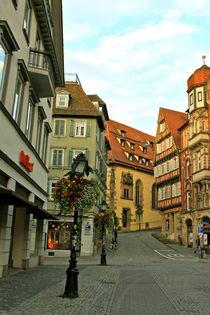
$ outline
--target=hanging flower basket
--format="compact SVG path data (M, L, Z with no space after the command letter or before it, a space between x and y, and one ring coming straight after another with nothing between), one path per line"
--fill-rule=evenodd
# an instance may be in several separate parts
M114 217L113 212L109 211L108 211L104 213L100 212L100 213L94 215L94 224L98 231L101 231L103 226L109 230L112 230L114 226Z
M61 214L68 214L72 212L74 206L76 206L78 210L86 211L90 209L94 205L96 200L99 198L100 194L98 183L94 180L88 180L75 174L73 178L69 179L63 178L56 183L56 187L54 188L52 196L56 204L59 207Z

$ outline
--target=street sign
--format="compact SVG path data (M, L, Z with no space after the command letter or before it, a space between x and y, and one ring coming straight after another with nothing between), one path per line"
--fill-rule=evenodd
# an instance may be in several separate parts
M198 233L200 233L198 234L203 233L203 227L198 227Z
M168 256L177 257L183 257L183 255L179 254L168 254Z

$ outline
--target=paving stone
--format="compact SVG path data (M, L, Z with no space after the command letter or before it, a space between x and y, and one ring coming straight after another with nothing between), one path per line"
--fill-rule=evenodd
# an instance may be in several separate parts
M107 239L107 266L100 266L100 251L93 257L78 257L79 272L78 281L79 297L75 299L62 298L58 296L64 292L68 259L51 257L46 259L44 265L34 269L18 272L0 280L0 315L7 315L61 315L121 315L128 314L132 315L147 314L157 315L172 314L209 314L210 278L208 277L210 270L210 257L202 260L193 255L192 249L186 249L177 244L164 244L151 236L151 232L122 233L118 235L118 240L117 250L109 249L110 235ZM184 256L176 256L172 259L167 258L167 253L179 253ZM165 253L165 257L161 256L155 250Z

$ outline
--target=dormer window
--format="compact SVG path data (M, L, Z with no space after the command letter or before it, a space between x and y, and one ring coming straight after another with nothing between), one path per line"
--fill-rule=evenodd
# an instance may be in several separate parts
M57 94L56 97L56 108L67 108L68 106L70 95L68 94Z
M134 144L132 143L130 143L130 147L133 151L134 149Z
M125 147L125 140L121 140L121 146L124 147Z
M121 130L121 136L124 137L125 137L125 131Z
M202 92L200 90L198 93L198 101L202 101Z
M143 147L143 153L146 154L147 154L147 148Z
M139 163L142 164L143 164L143 161L141 157L139 157Z
M128 156L129 161L133 161L133 155L131 154L129 154L129 158Z
M145 165L148 166L149 166L149 162L150 161L146 160Z

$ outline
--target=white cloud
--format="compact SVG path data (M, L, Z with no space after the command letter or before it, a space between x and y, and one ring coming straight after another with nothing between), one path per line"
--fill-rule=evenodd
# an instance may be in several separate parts
M208 41L202 42L201 38L207 37L208 31L195 19L191 19L191 16L208 14L209 2L196 0L173 1L159 0L154 4L154 0L132 0L128 2L123 0L89 1L87 6L82 0L76 2L70 1L73 8L79 3L81 10L75 15L80 17L76 24L71 19L71 28L65 32L65 39L72 41L80 40L76 49L72 45L71 49L65 50L66 72L77 72L85 92L89 94L97 94L106 102L110 118L126 124L150 134L155 134L159 107L163 107L179 111L185 112L187 108L187 79L202 63L201 55L207 55L206 63L210 65L210 58ZM108 27L104 28L104 23L114 24L116 20L132 13L135 19L138 14L139 23L129 25L131 18L126 25L122 24L115 30ZM143 9L148 15L148 21L139 9L143 3L147 3ZM82 50L82 43L83 39L86 44ZM82 13L84 17L81 23ZM93 15L93 6L95 10Z
M72 42L78 40L87 40L87 38L93 37L97 35L100 31L100 26L98 25L94 25L94 28L91 24L85 23L76 23L69 19L68 20L64 20L64 40L65 44L68 42Z

